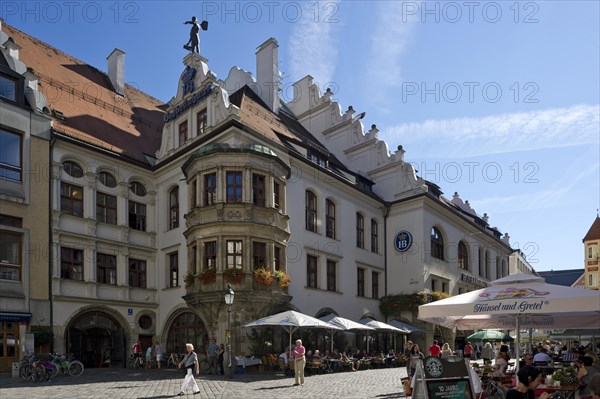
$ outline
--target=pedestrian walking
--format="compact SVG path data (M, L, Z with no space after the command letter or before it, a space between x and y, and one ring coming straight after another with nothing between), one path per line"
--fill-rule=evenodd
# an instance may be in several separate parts
M222 342L219 346L219 350L217 354L217 360L219 372L220 375L224 375L224 368L223 364L224 360L224 354L225 350L224 345Z
M208 346L207 351L209 374L218 374L217 365L217 360L218 352L220 348L216 343L216 339L212 339L212 343Z
M149 369L151 368L152 352L152 345L150 344L146 350L146 355L145 353L146 361L146 368Z
M411 348L409 362L410 376L413 377L416 371L417 366L420 365L425 357L421 351L419 350L419 346L415 343Z
M441 349L439 345L437 340L434 340L432 345L429 348L429 354L430 356L439 357L440 355Z
M295 377L295 382L293 386L304 385L304 370L306 362L305 357L305 353L306 351L304 345L303 347L301 339L297 339L295 348L293 350L295 365L294 363Z
M161 369L161 363L163 358L164 352L159 342L157 341L155 345L155 353L157 364L157 368L160 369Z
M464 358L468 359L472 359L473 349L471 342L467 342L463 349Z
M187 352L182 361L178 365L179 368L185 367L186 371L186 375L181 385L180 393L176 396L183 396L189 385L191 384L194 395L200 393L200 390L194 377L193 371L195 368L196 374L199 374L199 364L197 355L194 351L194 346L190 343L186 343L186 350Z
M489 364L494 357L494 351L490 342L486 342L482 350L481 355L484 361L484 365Z

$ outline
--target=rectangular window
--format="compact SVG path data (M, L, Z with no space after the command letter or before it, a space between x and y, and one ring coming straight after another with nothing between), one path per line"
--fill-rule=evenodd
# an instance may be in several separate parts
M97 220L104 223L116 225L117 223L117 198L113 196L99 192L97 192L96 209L96 216Z
M266 266L266 243L257 242L253 242L253 269L261 268Z
M146 205L135 202L130 200L129 203L129 227L133 229L142 231L146 231Z
M17 98L17 86L18 80L4 75L0 75L0 97L11 101L16 102Z
M190 196L190 208L191 208L195 207L197 202L196 194L197 186L195 178L190 185L190 191L191 189Z
M376 221L372 219L371 220L371 251L375 253L378 253L378 225Z
M0 230L0 280L4 280L21 281L21 273L22 265L21 261L22 245L22 235L17 233Z
M281 258L282 254L282 248L278 246L275 246L274 249L274 262L275 270L282 270L282 262Z
M258 206L265 207L266 202L265 193L265 176L258 174L252 174L252 186L253 200L253 204Z
M65 247L61 247L61 278L66 279L83 281L83 250L79 250Z
M362 297L366 296L365 295L365 270L361 268L357 268L357 296Z
M15 181L21 181L22 167L22 136L18 134L5 131L0 129L0 179L7 179Z
M204 204L205 206L214 205L216 200L216 183L217 181L216 174L208 174L204 176L204 191L205 189Z
M442 286L441 291L445 293L449 292L448 291L448 283L444 282L442 282Z
M226 172L226 193L227 197L226 202L229 203L242 203L242 172L238 171L234 172Z
M233 268L242 269L243 263L242 264L243 259L242 248L242 240L238 241L226 241L227 249L227 255L226 253L227 261L227 268Z
M281 209L281 204L280 200L281 196L280 191L280 185L278 182L274 182L273 189L273 200L274 208L279 209Z
M62 182L61 185L61 211L65 212L74 216L83 217L83 189L84 188L77 186Z
M356 216L356 237L357 247L360 248L364 248L364 218L361 214L357 213Z
M142 288L146 288L146 261L135 259L129 259L129 286L134 287Z
M178 268L178 253L176 252L174 253L169 254L169 287L177 287L179 286L178 281L179 277Z
M206 109L203 110L197 113L197 136L199 136L204 133L205 130L207 125L207 113Z
M337 291L336 282L337 278L336 272L337 266L336 262L331 260L327 260L327 290L329 291L333 291L333 292Z
M116 256L101 253L97 253L96 265L97 273L97 282L104 284L117 285L117 265Z
M307 254L307 287L313 288L317 288L318 284L318 269L317 264L318 258Z
M336 209L335 204L329 198L326 202L326 236L330 238L336 238L335 232L336 214Z
M379 297L379 273L377 272L372 272L372 298L374 299L378 299Z
M216 269L217 249L217 241L211 241L204 244L204 270L211 268Z
M181 123L178 128L179 140L179 146L183 145L187 140L188 138L188 124L186 120L185 122Z
M317 199L314 193L310 191L306 191L305 206L306 230L316 233L317 231Z
M191 249L191 255L189 258L191 262L190 268L192 271L196 271L197 269L197 247L195 244Z

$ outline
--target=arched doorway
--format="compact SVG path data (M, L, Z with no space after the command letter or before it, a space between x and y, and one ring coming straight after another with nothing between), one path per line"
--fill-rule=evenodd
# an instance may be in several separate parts
M91 311L83 314L74 319L69 325L66 340L66 347L77 359L81 360L86 368L90 368L123 364L125 357L126 349L125 344L126 342L124 330L120 325L113 317L106 313L101 311Z
M193 343L196 352L200 353L204 353L208 344L208 332L202 320L196 314L189 312L185 312L176 316L172 322L167 335L166 349L168 352L181 353L185 353L185 343Z

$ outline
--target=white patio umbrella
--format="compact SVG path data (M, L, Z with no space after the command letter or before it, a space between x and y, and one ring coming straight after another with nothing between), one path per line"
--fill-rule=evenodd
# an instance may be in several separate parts
M366 325L355 322L349 319L344 318L333 314L329 314L318 319L331 324L339 329L346 331L355 330L365 331L368 330L375 330L374 328ZM333 327L331 330L331 352L333 352L333 333L335 329Z
M410 331L398 328L386 323L380 322L369 318L365 318L360 320L359 319L359 323L373 328L379 331L383 331L406 334L410 333ZM369 352L369 331L366 331L367 341L367 352Z
M313 328L336 329L340 329L340 328L322 321L316 318L291 310L262 318L246 324L243 326L246 327L281 326L289 335L289 349L293 348L291 344L292 339L291 337L293 332L300 328Z
M516 356L519 357L520 328L553 328L567 324L571 327L600 329L600 292L598 291L547 284L543 278L529 275L516 274L491 282L489 287L419 306L419 319L443 326L474 330L484 328L516 329L517 333L516 341Z

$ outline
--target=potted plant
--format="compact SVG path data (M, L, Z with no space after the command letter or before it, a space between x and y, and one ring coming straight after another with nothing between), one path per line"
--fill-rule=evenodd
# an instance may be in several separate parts
M196 277L196 276L193 272L189 271L185 274L184 279L185 288L188 288L192 286Z
M276 270L274 273L274 277L278 282L280 288L284 288L288 287L291 282L291 279L289 275L284 271L280 270Z
M228 268L224 270L223 275L225 282L234 283L240 283L244 277L244 273L242 269L240 268Z
M214 283L216 280L216 272L214 268L210 267L208 268L207 268L196 277L203 283L201 284L207 284Z
M253 273L253 277L254 281L261 285L271 285L273 281L273 273L269 270L264 267L261 267L256 269Z

